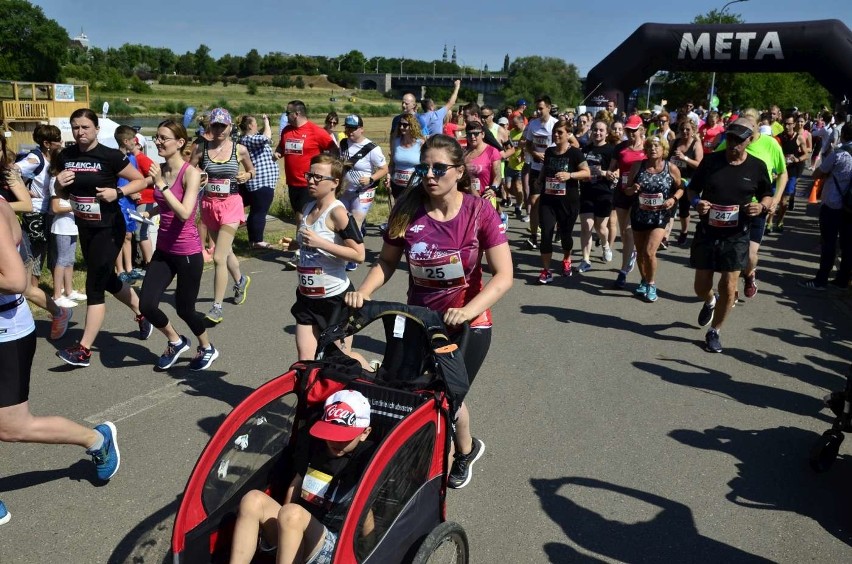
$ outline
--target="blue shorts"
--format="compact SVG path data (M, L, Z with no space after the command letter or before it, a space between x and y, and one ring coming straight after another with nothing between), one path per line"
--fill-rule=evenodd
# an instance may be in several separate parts
M785 186L784 193L785 196L790 196L794 195L798 178L797 176L790 176Z
M136 212L136 206L128 197L119 198L119 205L123 214L125 222L125 228L127 233L134 233L137 228L137 222L129 217L129 212Z
M325 537L323 543L314 555L306 561L306 564L331 564L335 546L338 539L338 536L325 527Z
M767 218L767 216L762 214L752 218L749 239L752 242L759 244L761 243L764 235Z
M507 166L505 169L505 178L509 180L520 179L521 175L521 170L517 170Z

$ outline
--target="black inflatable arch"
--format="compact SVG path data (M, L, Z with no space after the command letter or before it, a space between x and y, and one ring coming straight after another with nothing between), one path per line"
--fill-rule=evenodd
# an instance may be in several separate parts
M703 25L645 23L587 74L586 95L603 94L612 99L616 97L622 107L625 94L643 83L658 70L714 72L808 72L838 99L843 99L852 89L852 32L842 21L832 19L802 22Z

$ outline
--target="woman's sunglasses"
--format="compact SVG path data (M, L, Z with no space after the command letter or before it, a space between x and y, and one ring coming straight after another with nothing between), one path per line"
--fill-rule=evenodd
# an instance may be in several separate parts
M419 164L414 167L415 174L425 177L430 172L430 168L435 178L440 178L446 175L447 171L452 168L455 168L460 165L451 165L443 163L436 163L431 166L427 164Z

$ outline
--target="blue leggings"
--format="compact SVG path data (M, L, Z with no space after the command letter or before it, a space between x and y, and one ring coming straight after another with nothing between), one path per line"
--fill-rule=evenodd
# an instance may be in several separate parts
M245 205L249 206L250 210L246 221L249 240L250 244L264 241L264 231L266 220L266 216L271 206L274 196L274 188L270 187L262 187L253 191L241 190L241 194Z

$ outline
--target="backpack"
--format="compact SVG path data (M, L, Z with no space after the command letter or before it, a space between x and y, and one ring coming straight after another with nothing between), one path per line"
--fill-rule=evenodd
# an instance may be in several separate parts
M847 182L845 188L842 188L841 184L836 176L832 174L834 181L842 200L843 211L852 214L852 176ZM852 145L845 145L838 148L837 151L841 151L847 153L852 159Z
M40 175L44 169L46 162L42 153L38 148L28 151L23 151L16 154L15 159L16 164L25 161L30 154L36 155L39 160L39 165L31 172L33 173L21 174L26 187L29 189L34 178Z

